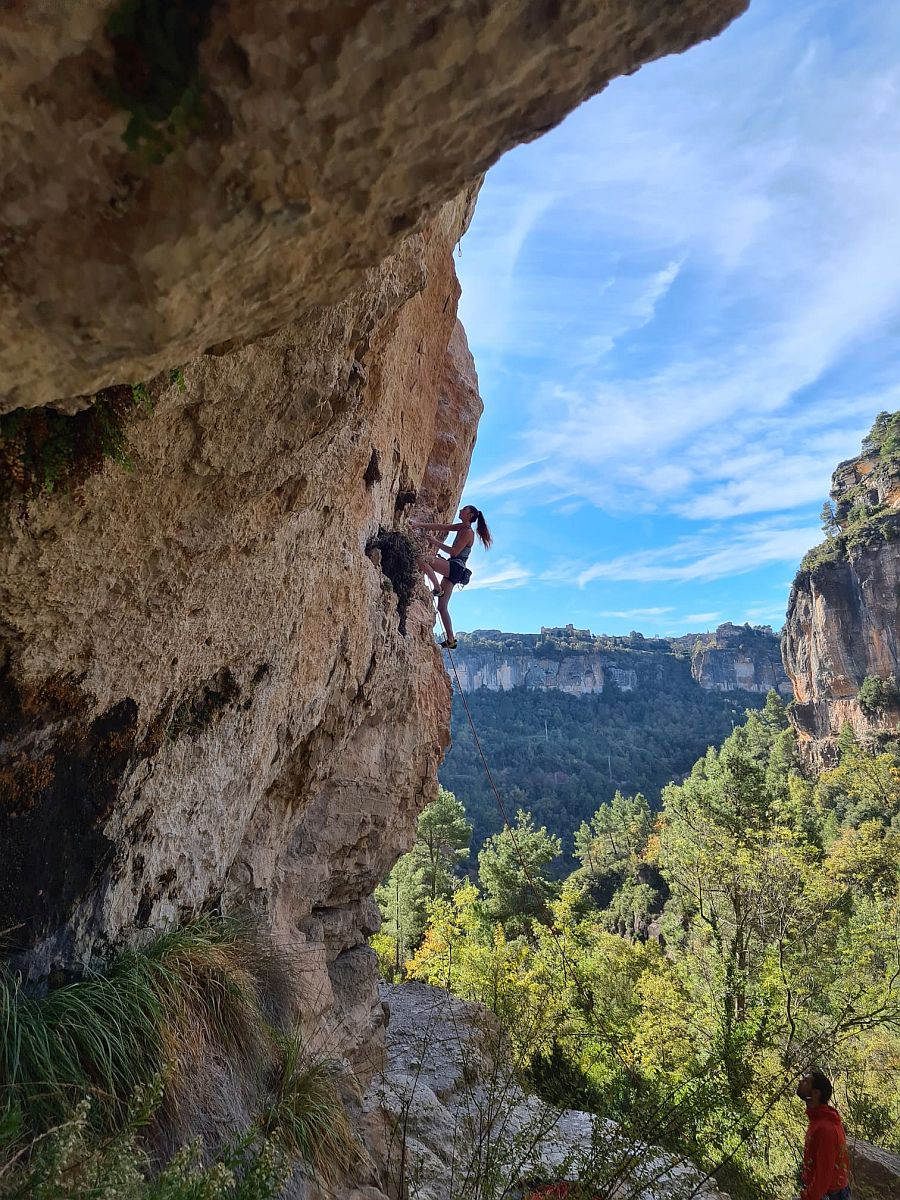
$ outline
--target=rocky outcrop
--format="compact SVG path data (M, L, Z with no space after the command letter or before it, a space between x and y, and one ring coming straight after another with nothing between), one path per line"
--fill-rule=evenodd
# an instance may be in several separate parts
M33 974L95 960L117 939L169 924L211 902L250 907L281 942L294 947L301 970L304 1014L312 1025L324 1017L342 1027L343 1050L350 1058L370 1039L376 971L364 937L378 924L370 893L411 838L418 809L434 794L436 769L448 739L449 689L432 636L430 604L413 602L402 634L393 585L365 550L378 528L398 525L417 491L442 512L457 502L481 412L473 369L454 315L458 290L451 257L470 205L464 196L366 280L350 299L230 354L203 356L184 367L183 383L165 380L152 412L135 417L129 427L132 469L109 463L75 494L45 495L6 515L2 535L5 672L0 837L5 850L0 923Z
M900 677L900 459L885 453L876 444L857 458L840 464L833 475L831 494L834 505L833 528L827 541L807 554L792 588L783 640L784 663L794 687L796 702L790 713L805 761L821 766L834 760L839 733L848 724L859 738L889 736L900 731L900 696L895 685Z
M724 624L713 634L691 634L678 638L610 637L568 627L542 629L540 635L504 633L498 630L477 630L461 636L455 661L464 692L483 688L503 692L516 687L559 690L575 695L601 694L609 682L624 692L659 686L678 662L690 660L690 673L703 690L729 692L741 690L764 695L771 687L788 696L792 690L783 669L778 638L769 629Z
M389 1164L386 1185L391 1195L404 1194L403 1184L420 1200L446 1200L465 1193L465 1180L472 1180L472 1194L489 1171L510 1194L519 1194L523 1182L574 1178L588 1170L597 1190L613 1200L686 1200L690 1197L727 1200L697 1169L653 1146L630 1143L612 1123L575 1110L560 1111L523 1092L513 1076L512 1055L502 1028L489 1010L418 982L381 989L389 1013L386 1068L373 1079L364 1101L371 1141L383 1145L382 1158Z
M703 689L726 692L740 690L764 694L773 689L788 697L792 696L792 688L783 667L779 640L768 627L757 628L726 623L717 627L715 634L696 634L691 655L693 676Z
M543 132L614 77L718 32L747 6L747 0L570 0L509 0L489 5L471 0L364 0L353 5L264 0L251 5L120 0L116 3L6 6L0 16L0 60L3 66L0 183L0 409L59 401L114 383L139 380L185 362L212 345L235 347L353 291L364 271L380 264L511 146Z
M900 1193L900 1154L894 1153L860 1140L852 1140L850 1146L853 1196L859 1200L894 1200Z
M589 652L551 655L526 647L503 649L493 649L477 642L477 632L471 637L460 637L454 661L463 690L469 692L484 688L494 691L507 691L517 687L558 690L575 695L602 694L607 678L601 654ZM634 671L619 670L617 682L625 690L630 690L637 684ZM512 637L504 634L503 639Z

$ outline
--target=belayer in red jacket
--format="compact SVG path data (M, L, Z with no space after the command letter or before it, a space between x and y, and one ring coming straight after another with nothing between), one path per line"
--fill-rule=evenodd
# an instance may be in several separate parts
M798 1200L850 1200L849 1173L849 1159L844 1128L839 1113L828 1103L832 1094L832 1083L823 1073L813 1070L803 1077L797 1086L797 1094L806 1104L808 1123L804 1146L802 1173L803 1186Z

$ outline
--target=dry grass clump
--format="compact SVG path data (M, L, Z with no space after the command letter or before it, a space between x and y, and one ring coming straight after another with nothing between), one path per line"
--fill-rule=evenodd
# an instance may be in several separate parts
M263 1133L276 1139L291 1156L307 1162L319 1177L329 1184L346 1175L359 1158L360 1151L335 1083L333 1064L327 1060L310 1056L300 1037L282 1038L282 1060L271 1103L261 1115L261 1126Z
M325 1179L336 1179L355 1162L356 1145L328 1063L307 1055L299 1039L281 1034L272 1024L286 1009L286 966L280 955L243 920L205 917L159 937L144 951L127 951L104 974L95 974L37 996L28 994L15 976L0 966L0 1165L0 1196L80 1196L73 1183L72 1146L78 1146L76 1175L84 1182L88 1163L98 1186L84 1196L239 1197L258 1195L244 1180L282 1178L284 1162L300 1158ZM240 1064L242 1076L270 1086L270 1098L249 1128L218 1156L220 1190L210 1190L199 1157L187 1173L197 1185L193 1190L150 1190L147 1155L138 1135L165 1107L177 1110L181 1096L195 1091L210 1060ZM106 1190L123 1172L131 1181L125 1191ZM171 1164L158 1175L164 1180Z

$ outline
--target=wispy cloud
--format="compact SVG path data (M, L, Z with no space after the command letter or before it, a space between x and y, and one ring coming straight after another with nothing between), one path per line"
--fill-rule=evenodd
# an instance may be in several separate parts
M718 41L612 86L597 104L583 107L548 142L546 155L521 155L509 173L493 219L472 246L479 264L465 275L464 315L473 317L472 340L480 356L520 362L525 405L511 452L478 473L477 487L493 497L535 488L538 504L580 498L609 510L673 511L693 521L789 510L824 498L833 464L869 425L876 409L900 402L900 388L883 395L889 372L853 394L829 379L852 353L890 326L900 332L900 237L894 180L900 175L900 68L891 49L872 61L874 39L897 44L900 16L864 4L867 37L860 53L837 23L854 24L839 6L801 4L789 11L769 0ZM498 337L497 308L505 306L502 337ZM814 402L806 393L815 386L826 389ZM552 195L543 181L560 180Z
M486 570L478 570L473 573L472 580L466 590L470 592L486 589L501 590L508 590L525 586L532 577L532 573L516 561L500 559Z
M469 486L497 517L497 540L519 571L496 586L520 588L503 611L525 613L532 592L556 612L585 586L610 622L659 608L661 584L679 585L678 607L666 619L700 625L719 619L778 620L779 601L761 602L787 576L821 535L816 518L836 463L854 453L877 410L900 408L900 223L896 218L896 178L900 176L900 5L836 0L757 0L721 38L617 81L544 139L510 153L488 176L461 261L462 307L488 407Z
M693 537L685 537L666 547L621 555L608 560L596 562L579 573L577 581L581 588L596 580L613 580L645 583L706 581L741 575L770 563L798 562L803 553L818 539L818 531L808 526L788 526L769 521L731 529L727 534L712 530Z
M671 606L636 608L625 610L601 610L596 615L600 618L612 618L629 621L645 621L654 622L672 613L673 609Z

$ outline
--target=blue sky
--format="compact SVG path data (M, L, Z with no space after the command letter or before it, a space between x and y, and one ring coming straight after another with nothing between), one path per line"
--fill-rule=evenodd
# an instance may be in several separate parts
M878 410L900 408L900 5L879 0L754 0L748 13L717 39L616 81L543 138L508 154L488 175L457 263L463 288L461 309L486 405L465 496L484 509L496 538L493 551L473 554L474 580L452 603L456 625L526 631L569 621L603 632L677 633L713 627L723 620L781 625L792 576L804 551L821 539L818 516L836 463L854 454Z

